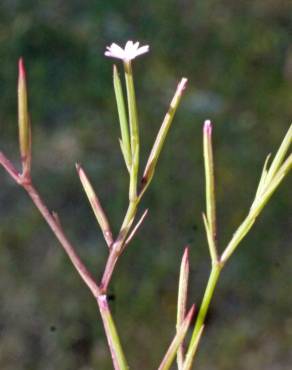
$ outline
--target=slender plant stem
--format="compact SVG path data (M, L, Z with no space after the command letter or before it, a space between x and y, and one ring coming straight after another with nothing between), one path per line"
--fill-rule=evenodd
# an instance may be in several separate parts
M203 298L197 318L189 346L189 349L187 353L185 362L188 363L188 357L191 355L190 350L192 346L196 341L201 332L201 330L204 324L205 318L209 308L211 300L213 296L215 287L216 287L220 273L223 267L221 263L218 263L213 265L210 273L208 281ZM183 370L190 370L190 366L189 368L184 367Z
M118 333L111 314L106 295L99 295L97 301L102 319L104 326L105 331L113 363L115 370L125 370L129 369L120 341Z
M201 337L204 329L205 325L202 325L201 329L196 338L195 342L193 342L193 343L189 350L189 355L186 359L183 365L183 369L190 369L192 366L193 360L196 354Z
M20 183L21 176L13 165L8 159L1 151L0 154L0 163L6 171L16 183Z
M203 133L203 144L204 162L205 172L206 194L206 212L208 223L209 228L211 233L215 250L211 260L217 259L216 242L217 237L216 214L216 210L215 187L214 164L213 156L212 139L212 124L210 120L206 120L204 124Z
M69 241L64 233L58 217L50 212L43 201L41 197L31 182L29 177L25 178L21 176L10 161L5 157L3 153L0 153L0 163L15 181L24 188L32 200L35 205L42 215L53 232L57 238L73 264L79 274L94 296L95 298L100 294L100 290L97 284L89 271L83 263L75 250L73 246Z
M128 234L128 230L132 224L134 220L137 210L138 205L138 201L137 200L135 201L130 201L129 204L127 211L122 224L119 235L120 234L121 235L125 233L125 230L127 230L127 234ZM123 235L124 236L123 239L125 239L125 236Z
M129 117L130 133L131 151L132 157L130 173L130 180L129 193L130 201L135 201L137 197L137 184L138 180L139 160L140 143L139 136L139 129L137 113L137 109L135 92L131 62L132 61L125 61L124 64L127 95Z
M69 241L63 231L59 221L56 216L51 213L50 212L44 203L41 197L35 188L31 183L23 183L23 187L27 192L33 202L40 212L66 252L72 263L84 282L88 286L94 297L98 297L100 290L97 284L89 271L86 267L81 260L72 244Z

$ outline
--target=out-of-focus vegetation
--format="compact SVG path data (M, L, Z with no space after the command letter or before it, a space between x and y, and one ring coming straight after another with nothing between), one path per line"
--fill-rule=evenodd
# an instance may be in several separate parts
M202 119L214 119L219 223L219 240L223 246L250 206L266 153L276 149L291 120L292 114L292 7L290 0L220 1L209 0L109 1L36 1L0 0L0 146L11 158L18 159L16 105L17 59L23 55L28 70L29 94L33 128L33 177L51 208L57 210L69 235L79 247L79 253L97 275L101 274L106 255L106 248L74 169L74 162L81 161L91 178L117 232L127 203L127 176L118 145L119 130L111 80L113 62L103 57L105 46L113 42L122 43L131 38L151 45L151 52L134 63L142 136L142 154L146 157L178 80L183 76L189 77L189 85L167 141L153 184L144 200L144 206L150 208L150 213L138 236L122 258L114 276L111 289L116 298L111 304L132 369L147 370L155 367L174 333L175 309L179 261L185 244L191 243L191 300L199 303L209 268L209 258L201 218L204 205L203 189L204 185L201 136ZM112 369L111 362L96 305L46 225L23 192L1 170L0 179L0 368L4 370ZM281 187L224 273L216 294L196 364L197 369L289 370L292 362L291 269L291 178Z

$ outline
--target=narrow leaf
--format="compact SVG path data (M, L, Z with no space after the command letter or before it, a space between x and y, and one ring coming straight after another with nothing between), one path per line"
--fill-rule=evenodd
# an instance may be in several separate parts
M178 347L180 346L184 339L190 325L194 312L195 306L193 305L189 311L179 330L176 334L167 351L158 369L159 370L168 370L171 366L175 358L177 351Z
M179 281L178 292L177 313L177 317L176 328L178 332L185 318L186 314L187 296L188 290L189 268L189 247L186 247L183 255L181 263ZM177 359L178 369L181 370L182 368L184 357L184 348L183 343L178 347L177 355Z
M256 203L251 209L249 213L233 235L230 241L222 254L221 258L221 262L224 263L228 260L235 250L241 241L247 234L253 225L256 219L270 198L282 181L292 167L292 153L284 162L268 188L261 196Z
M135 235L142 224L148 213L148 209L146 209L143 213L136 225L133 228L133 229L130 234L126 240L125 245L128 245Z
M206 210L208 223L209 227L213 240L213 244L216 244L216 210L215 191L214 168L213 154L212 141L212 124L210 120L206 120L204 123L203 132L203 143L204 165L205 169L206 201Z
M138 124L137 109L135 92L131 62L132 61L125 61L124 63L125 75L127 95L128 105L129 119L130 133L131 151L133 156L135 152L135 146L139 144L139 129Z
M179 84L171 102L169 109L163 121L156 138L148 159L144 172L142 182L143 187L141 194L144 193L150 182L153 176L157 162L168 132L181 99L184 90L186 86L187 80L186 78L182 78Z
M258 186L257 191L255 197L255 202L259 197L262 192L265 182L268 171L267 169L269 160L271 156L271 152L266 158L266 160L265 160L261 176Z
M252 209L252 212L255 216L256 217L264 207L268 201L280 184L281 182L291 169L292 167L292 154L290 154L287 159L286 159L273 178L265 191L261 196L256 205L257 206Z
M114 64L113 71L113 78L114 88L117 106L119 118L120 126L122 141L122 152L127 168L129 169L131 165L131 152L129 135L128 124L125 106L122 88L121 83L116 66Z
M292 154L290 154L286 160L282 163L291 143L292 127L291 125L277 153L276 157L266 175L264 183L261 187L261 192L253 203L249 213L245 219L235 232L223 253L221 257L221 262L224 263L229 259L241 241L252 227L256 219L274 192L291 169L292 165ZM273 171L271 169L273 165Z
M86 174L80 165L76 163L76 168L81 182L92 208L99 225L102 231L108 247L112 247L111 246L113 242L113 238L110 226L107 217L93 188Z
M266 177L265 186L266 187L273 178L281 165L288 150L291 144L292 138L292 125L291 125L286 134L273 160Z
M130 172L131 168L126 161L127 154L126 153L124 148L123 143L121 139L119 139L119 143L120 145L121 151L123 155L127 169L130 174Z

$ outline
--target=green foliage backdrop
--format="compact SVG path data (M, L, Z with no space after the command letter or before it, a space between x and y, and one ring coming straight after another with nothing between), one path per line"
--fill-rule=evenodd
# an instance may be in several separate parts
M244 216L252 199L263 161L267 153L276 149L292 118L292 6L289 0L221 1L212 0L106 1L38 1L0 0L0 146L11 158L18 159L16 105L17 58L23 55L28 70L29 94L33 128L33 177L51 208L57 210L69 235L79 247L79 252L95 273L100 275L106 256L106 248L75 172L74 163L80 160L91 177L117 232L127 203L127 178L118 145L119 130L112 86L112 62L103 58L104 48L112 42L123 43L131 38L151 45L151 52L134 64L142 129L142 153L145 159L179 78L185 76L189 78L189 85L169 136L152 186L143 203L151 211L138 236L122 258L111 287L115 300L111 303L132 368L147 370L155 367L173 335L179 260L186 243L191 244L191 301L199 302L208 274L209 260L201 216L204 207L201 129L203 119L210 118L215 122L215 141L220 243L224 243ZM1 171L0 178L0 368L4 370L84 370L112 368L97 308L46 225L23 192ZM248 370L252 369L287 370L291 367L292 320L291 313L291 191L291 178L281 187L224 273L216 295L196 365L198 370Z

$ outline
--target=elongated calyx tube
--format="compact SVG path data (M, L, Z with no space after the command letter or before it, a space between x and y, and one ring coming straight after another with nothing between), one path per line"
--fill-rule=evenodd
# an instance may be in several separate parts
M21 158L22 168L22 173L23 177L28 177L30 173L31 163L31 131L29 115L28 110L28 100L27 93L26 76L23 59L20 57L18 65L18 116L19 138L20 154Z

